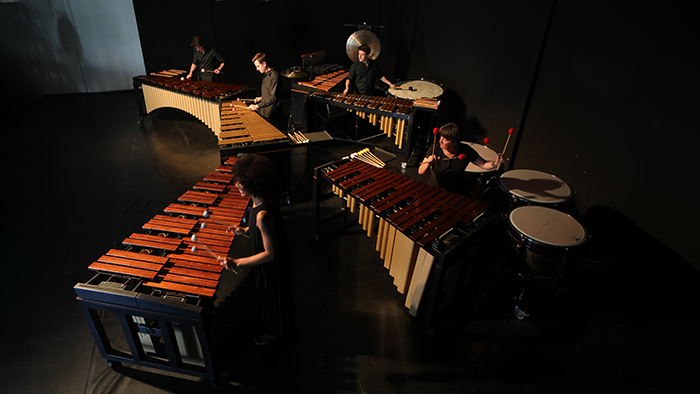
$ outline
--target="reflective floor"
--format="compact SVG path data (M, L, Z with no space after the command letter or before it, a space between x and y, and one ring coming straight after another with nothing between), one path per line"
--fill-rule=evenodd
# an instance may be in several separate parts
M375 249L352 215L325 223L317 241L312 228L309 161L319 164L358 150L356 144L339 140L290 150L290 194L282 196L285 224L292 243L297 335L262 347L253 344L251 278L226 272L211 316L212 346L219 373L218 388L205 380L126 364L115 372L100 355L75 298L74 285L91 279L88 264L111 248L120 248L121 241L219 165L221 156L214 135L196 119L176 110L161 110L140 125L132 91L115 93L45 97L40 103L5 114L3 152L5 200L2 256L4 309L0 334L0 393L580 393L698 393L700 385L695 378L700 347L697 307L700 300L699 272L618 212L606 207L592 207L579 218L592 235L580 264L572 271L560 290L522 321L515 318L512 288L501 252L512 247L494 229L492 248L468 281L462 276L452 300L442 302L431 326L436 335L429 339L420 320L411 317ZM398 149L382 137L367 141L399 156ZM339 118L337 126L351 136L353 120ZM416 168L409 163L405 175L416 178ZM329 200L323 208L331 211L339 201ZM389 163L396 169L401 157ZM235 246L244 254L245 243Z

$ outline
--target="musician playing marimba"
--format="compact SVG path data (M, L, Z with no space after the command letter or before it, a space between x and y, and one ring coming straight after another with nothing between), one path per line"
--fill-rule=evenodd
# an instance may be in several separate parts
M263 75L261 86L261 96L255 98L254 103L249 106L249 109L256 111L272 125L278 127L277 121L279 116L279 112L281 105L281 96L279 92L279 73L270 66L267 62L267 57L265 53L257 53L252 60L257 70Z
M226 269L247 266L255 267L256 283L258 291L258 299L261 321L262 335L255 339L256 344L265 345L277 338L288 336L293 333L294 311L292 295L290 251L281 213L275 195L278 183L277 171L271 161L263 156L248 154L237 160L232 167L232 176L243 197L251 197L253 205L248 217L248 227L235 226L229 229L237 234L248 234L252 247L252 256L234 259L230 257L220 258L220 262Z
M371 50L368 45L361 45L358 49L358 61L353 63L350 68L348 76L346 80L346 86L343 93L347 95L350 91L351 84L354 85L356 93L364 95L375 95L375 83L378 78L380 80L393 88L397 87L384 76L375 60L370 59Z
M496 168L504 161L500 153L495 161L485 161L470 145L462 144L458 126L454 123L448 123L438 130L439 139L433 146L421 163L418 170L419 176L431 171L429 184L454 192L465 195L469 194L474 186L465 178L465 169L470 162L480 167L488 170Z
M199 79L203 81L212 82L215 74L220 74L225 64L223 57L213 48L208 47L204 39L200 36L195 36L190 44L194 49L193 59L187 79L192 79L193 75L199 75ZM196 70L198 74L194 74Z

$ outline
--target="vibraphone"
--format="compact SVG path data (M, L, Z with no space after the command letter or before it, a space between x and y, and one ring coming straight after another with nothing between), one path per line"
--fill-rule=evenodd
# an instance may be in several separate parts
M168 74L159 75L140 76L134 77L133 81L141 122L146 115L157 109L167 107L176 108L186 112L198 118L213 131L218 138L221 130L221 120L220 107L222 102L244 91L253 90L249 87L244 85L189 80Z
M347 208L342 211L358 212L358 220L369 237L376 235L376 247L399 292L406 295L405 304L412 316L416 317L421 307L426 335L432 335L431 321L444 271L466 256L465 250L474 246L485 230L494 223L498 216L487 211L488 204L432 186L393 172L372 166L359 160L328 163L316 168L314 179L314 229L316 233L324 220L319 213L322 200L320 185L321 178L331 181L334 194L346 200ZM428 293L424 294L427 286Z
M236 187L231 184L230 166L236 159L229 160L180 197L142 227L143 231L134 233L123 241L124 249L111 249L88 267L96 273L88 282L74 285L78 301L101 354L112 366L129 363L216 380L216 374L208 344L206 312L212 305L223 270L214 255L226 256L236 235L226 233L227 225L240 224L250 199L243 198ZM113 332L105 322L108 316L117 316L123 333L121 338ZM127 345L124 349L121 343L125 337Z

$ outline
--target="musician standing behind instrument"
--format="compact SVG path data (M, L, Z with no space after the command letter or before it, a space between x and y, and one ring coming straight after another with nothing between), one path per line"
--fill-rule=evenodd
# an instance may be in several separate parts
M374 60L370 59L371 50L368 45L361 45L358 49L358 61L351 65L348 76L346 80L346 86L343 94L346 95L349 91L352 83L355 92L364 95L375 95L375 83L378 78L380 80L393 88L397 87L385 77Z
M276 127L278 126L277 121L281 104L281 96L279 90L279 73L267 64L266 53L258 53L252 59L257 71L263 74L261 86L261 96L254 99L254 103L247 107L251 110L256 111L271 124Z
M200 36L195 36L190 45L195 48L192 62L189 73L186 78L188 79L192 79L193 75L199 75L199 79L203 81L212 82L215 74L220 74L225 64L223 57L213 48L208 47L204 39ZM194 74L196 70L198 74Z
M419 166L418 173L423 175L432 169L430 176L429 184L464 195L470 194L474 185L469 182L465 175L465 170L470 162L484 169L491 170L497 168L503 161L501 153L495 161L485 161L473 148L466 144L462 144L458 126L454 123L449 123L438 129L439 141L428 153Z
M253 204L248 216L248 227L233 226L228 229L238 235L245 234L249 236L252 249L251 256L241 258L219 257L220 264L227 269L237 267L254 267L256 282L261 330L262 334L254 342L259 345L266 345L274 339L291 335L294 330L294 310L292 290L290 250L281 212L275 194L278 183L277 172L272 162L266 157L253 154L247 154L238 159L232 166L232 177L242 196L251 197Z

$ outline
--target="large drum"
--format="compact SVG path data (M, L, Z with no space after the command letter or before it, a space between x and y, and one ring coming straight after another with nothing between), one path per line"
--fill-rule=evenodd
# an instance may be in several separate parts
M442 96L444 89L439 84L421 79L419 80L409 80L396 82L395 84L398 88L389 88L388 93L394 97L399 98L413 100L424 98L436 99Z
M520 206L531 205L536 205L554 208L558 209L568 205L573 199L574 194L571 188L562 180L554 175L535 170L525 169L518 169L505 172L499 178L499 185L505 200L504 204L504 208L508 211Z
M491 149L490 147L471 142L462 141L462 143L468 145L478 153L480 157L486 161L493 161L497 159L498 153ZM476 175L495 172L497 169L484 169L470 162L465 170L465 172Z
M516 279L515 283L516 317L521 318L528 315L525 311L535 306L555 290L568 271L580 260L584 244L589 236L586 229L575 219L569 215L551 208L538 206L524 206L513 209L509 215L508 238L512 247L511 264Z

